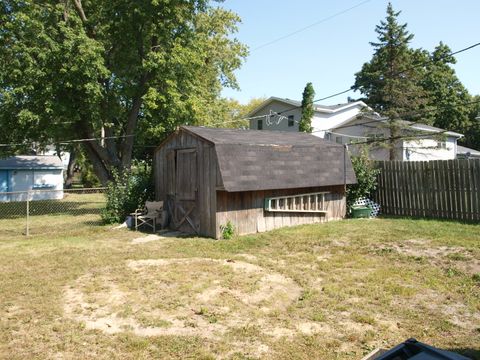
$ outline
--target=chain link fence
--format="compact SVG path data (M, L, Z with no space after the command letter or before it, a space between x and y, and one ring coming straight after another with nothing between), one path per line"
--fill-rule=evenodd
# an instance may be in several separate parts
M34 190L22 192L0 192L0 238L14 237L24 235L38 235L54 233L65 233L83 230L102 225L101 213L106 201L105 196L106 188L90 188L86 189L50 190Z

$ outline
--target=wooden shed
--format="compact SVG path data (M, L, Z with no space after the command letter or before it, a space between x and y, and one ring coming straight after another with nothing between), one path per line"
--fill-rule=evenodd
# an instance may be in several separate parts
M285 226L323 222L343 218L346 212L344 185L356 182L350 159L343 146L305 133L291 132L208 128L202 127L182 126L168 137L155 151L154 162L156 199L165 201L169 215L171 228L208 237L221 238L221 225L230 221L239 234L262 232Z

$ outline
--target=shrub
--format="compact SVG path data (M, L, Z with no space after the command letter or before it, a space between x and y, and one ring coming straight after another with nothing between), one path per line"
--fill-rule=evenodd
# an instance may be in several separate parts
M220 228L220 229L222 232L222 238L227 240L232 239L235 233L235 226L231 222L229 219L225 225L221 225Z
M372 161L368 157L367 152L363 152L358 156L353 156L351 157L353 167L357 180L357 184L349 185L347 188L347 213L350 213L352 205L359 199L365 197L369 197L376 188L377 186L377 177L379 173L379 169L375 169Z
M153 200L154 196L153 174L150 166L135 167L131 170L120 173L117 171L113 171L113 181L108 183L106 196L107 198L106 205L102 212L102 218L105 223L119 223L124 221L127 215L142 207L147 200Z

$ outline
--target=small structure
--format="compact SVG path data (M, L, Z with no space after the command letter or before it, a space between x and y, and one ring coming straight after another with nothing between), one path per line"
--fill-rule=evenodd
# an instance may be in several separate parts
M30 190L30 200L63 199L63 165L61 159L56 156L14 156L0 160L0 202L13 201L26 201Z
M343 146L326 141L309 134L293 132L223 129L183 126L171 135L156 149L154 159L156 200L165 201L170 220L170 226L174 229L204 236L218 238L222 236L221 227L231 222L238 234L256 233L286 226L321 222L343 218L346 212L345 185L355 183L356 179L350 160Z

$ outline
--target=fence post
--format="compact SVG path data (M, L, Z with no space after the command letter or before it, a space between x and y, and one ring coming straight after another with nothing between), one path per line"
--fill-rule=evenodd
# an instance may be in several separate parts
M28 190L27 193L26 211L26 236L29 236L29 210L30 194L30 190Z

